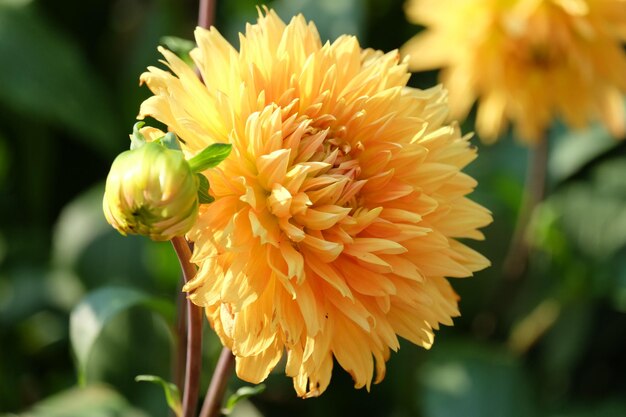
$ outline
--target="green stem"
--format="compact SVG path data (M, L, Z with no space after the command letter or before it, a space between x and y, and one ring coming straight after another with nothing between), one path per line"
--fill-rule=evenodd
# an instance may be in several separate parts
M509 279L515 280L521 278L526 269L529 255L529 246L527 240L528 229L531 217L536 207L544 198L547 174L548 144L547 137L543 137L530 152L528 162L526 182L524 196L521 208L519 213L515 231L504 264L504 276Z
M215 369L200 413L200 417L218 417L221 413L221 406L228 381L233 369L234 361L234 357L230 349L224 347L222 350Z
M201 364L202 322L202 309L187 299L187 350L185 372L185 378L182 405L183 412L181 417L194 417L196 412L199 394L199 388ZM188 243L184 237L175 237L171 241L180 263L185 282L189 282L196 274L196 267L190 262L191 254L191 250Z

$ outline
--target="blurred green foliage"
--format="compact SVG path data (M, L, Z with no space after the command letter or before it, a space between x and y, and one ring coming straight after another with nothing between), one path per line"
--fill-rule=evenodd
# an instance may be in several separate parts
M123 238L107 225L101 212L102 184L114 155L128 148L128 133L148 88L138 88L138 74L159 60L156 47L163 35L191 39L196 17L196 2L172 0L56 1L0 0L0 293L0 412L40 417L167 416L168 409L160 387L135 382L135 375L148 374L174 380L171 370L175 348L172 317L179 278L178 264L170 247L134 237ZM550 137L549 196L533 215L530 237L532 248L529 267L522 279L509 281L502 279L502 264L520 205L527 151L508 136L489 148L474 140L481 157L468 169L480 182L474 198L493 211L495 222L486 229L487 240L472 245L493 260L493 267L469 279L452 282L461 297L461 316L453 327L442 329L431 352L406 344L389 361L387 378L369 392L353 389L349 375L338 369L329 390L320 398L305 401L296 398L290 382L279 369L267 380L265 392L238 403L231 416L425 416L545 416L574 417L626 415L626 214L626 142L615 141L597 126L583 132L570 132L556 125ZM285 20L298 11L316 22L323 38L332 39L342 33L357 34L363 46L386 50L397 48L419 29L405 22L401 0L277 0L269 2ZM91 302L91 321L99 323L88 359L70 347L70 313L88 293L99 290L81 305ZM253 0L218 0L217 27L236 45L236 34L257 15ZM204 344L203 390L206 386L221 346L207 328ZM436 72L416 74L410 82L422 88L436 83ZM108 291L109 299L127 299L105 315L100 309ZM79 365L86 366L86 387L77 388ZM156 311L142 307L146 300L165 300ZM231 393L244 384L232 378ZM472 130L472 118L463 127Z

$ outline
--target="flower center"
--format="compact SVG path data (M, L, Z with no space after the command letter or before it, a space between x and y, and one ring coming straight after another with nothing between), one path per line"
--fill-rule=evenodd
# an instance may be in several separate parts
M361 168L359 164L359 160L354 158L362 149L362 145L360 142L353 148L349 142L340 138L334 137L326 141L322 145L324 154L331 158L332 158L332 168L328 171L328 175L336 175L345 177L351 180L355 180L360 176Z

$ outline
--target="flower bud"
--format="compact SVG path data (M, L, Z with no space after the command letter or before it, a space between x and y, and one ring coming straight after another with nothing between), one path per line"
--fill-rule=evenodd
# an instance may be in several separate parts
M199 202L198 197L199 180L192 171L182 152L170 149L156 142L149 142L138 148L123 152L114 161L107 179L103 203L104 214L108 222L122 234L139 234L147 236L153 240L162 241L184 234L191 228L197 218Z

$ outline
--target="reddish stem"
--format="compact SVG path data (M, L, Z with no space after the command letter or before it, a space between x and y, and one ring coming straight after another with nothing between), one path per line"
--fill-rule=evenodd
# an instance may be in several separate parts
M187 302L185 293L181 291L179 286L178 288L179 292L177 298L176 333L176 354L174 366L174 381L180 392L183 392L184 377L185 379L184 371L186 360L187 338L186 304ZM184 285L183 279L181 277L182 285Z
M199 9L198 22L198 26L209 29L214 23L216 1L212 0L200 0Z
M201 364L202 320L202 309L187 299L187 351L185 371L185 378L182 405L183 412L181 417L194 417L196 412L199 394L199 388ZM185 282L189 282L196 274L196 267L190 262L191 254L191 250L188 243L184 237L175 237L171 241L180 263Z
M200 413L200 417L215 417L220 416L221 406L227 385L228 380L233 368L234 362L234 357L229 349L224 347L219 358L215 369ZM215 9L215 0L200 0L198 26L205 28L211 27L214 23Z
M229 378L232 372L234 363L234 357L230 349L224 347L222 350L212 377L200 414L200 417L216 417L220 415L221 411L221 406Z

